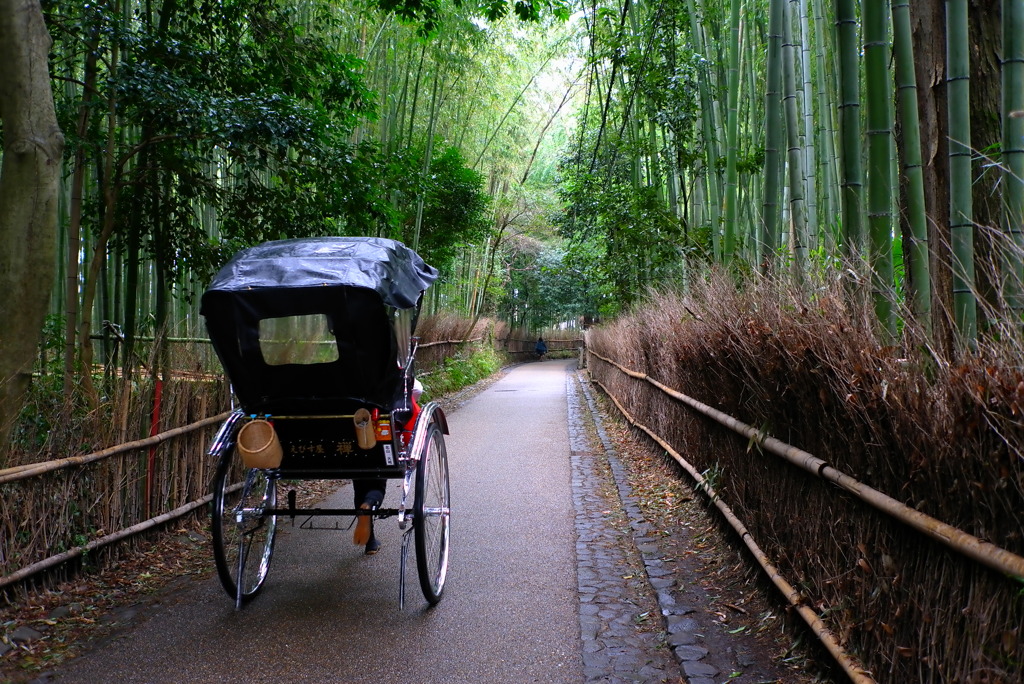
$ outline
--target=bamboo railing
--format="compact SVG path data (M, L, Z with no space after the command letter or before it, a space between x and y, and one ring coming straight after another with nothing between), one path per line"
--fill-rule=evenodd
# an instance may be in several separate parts
M589 354L614 367L626 375L648 383L670 396L750 440L765 451L779 456L810 473L835 484L877 509L904 523L953 550L1007 576L1024 582L1024 558L916 510L864 484L827 464L824 460L772 437L757 429L663 384L647 375L624 367L610 359L588 350Z
M70 457L38 463L22 465L0 470L0 484L9 483L69 467L83 465L131 451L148 448L193 431L222 422L231 412L224 413L195 422L189 425L171 429L153 436L119 445L89 454Z
M866 519L870 511L877 523L916 530L924 547L933 546L943 554L959 556L967 574L973 564L980 582L986 574L996 583L999 575L1009 580L998 593L1012 603L1020 582L1024 582L1024 557L923 513L857 480L810 453L794 447L660 382L644 373L629 368L588 348L585 355L600 369L608 369L636 382L633 386L653 388L653 392L685 406L696 414L745 438L751 450L773 455L811 475L852 495L851 504L863 509ZM669 454L697 483L697 489L705 489L726 520L732 525L768 576L836 659L837 663L854 682L870 681L862 678L874 674L880 658L878 652L866 653L862 641L855 650L863 662L872 661L872 667L866 671L847 656L838 654L848 647L850 621L867 620L866 613L848 616L844 623L831 613L816 614L811 606L819 606L820 597L804 598L779 576L777 566L791 563L802 551L782 546L778 551L780 557L773 562L768 560L748 531L745 523L738 521L716 492L711 491L699 468L687 462L667 440L629 414L623 404L630 404L623 393L632 395L633 390L622 384L612 375L597 374L623 398L621 402L606 385L593 378L632 425L645 433ZM936 582L942 584L948 564L940 557ZM900 617L898 605L896 611L878 619L889 625ZM897 643L897 657L907 657L910 650ZM959 604L948 606L944 604L941 610L957 612ZM933 658L941 659L944 652L940 643ZM922 613L931 614L924 606L913 617L919 620ZM946 665L937 660L929 666L938 668ZM827 620L835 631L822 630ZM932 576L926 574L917 581L930 581ZM993 629L998 638L1000 628L997 622ZM856 566L864 570L863 559ZM916 566L901 563L903 569ZM1000 600L990 594L986 600ZM801 574L801 581L812 581ZM842 633L841 641L833 635ZM898 574L891 581L900 581Z
M8 488L4 496L7 519L5 523L16 529L44 526L53 518L61 518L60 514L50 514L72 505L85 517L89 503L83 500L83 490L89 492L94 500L110 498L126 499L124 490L134 477L136 482L150 481L152 464L137 467L134 475L129 474L130 465L119 463L92 478L83 475L82 466L96 467L114 456L129 456L135 452L145 452L167 442L173 442L222 422L230 414L226 412L156 434L150 437L129 442L87 454L17 466L0 470L0 485ZM173 488L181 492L203 491L203 495L170 510L78 544L60 540L66 535L60 530L35 530L48 543L26 544L27 549L18 550L12 534L6 534L0 553L0 561L24 554L30 559L35 553L33 546L71 546L59 552L32 562L0 576L0 591L35 575L101 548L123 541L133 536L189 514L211 501L205 481L200 474L187 472L192 468L200 470L195 464L186 464L182 469L171 466L169 470L198 483L176 483ZM32 494L10 490L20 484L30 485L52 492L46 497L49 510L42 511L40 521L18 520L17 506L31 507ZM109 516L110 519L131 519L141 507L125 501L125 510ZM53 480L67 471L64 480ZM148 506L140 510L145 514L149 512ZM83 479L90 480L85 486L80 483Z
M644 432L663 448L682 467L689 473L696 483L696 489L703 491L738 535L767 576L801 617L854 684L869 684L875 682L842 646L815 611L807 605L803 597L782 575L753 538L744 524L720 497L710 482L703 475L664 439L648 427L637 421L620 403L603 384L595 380L629 423ZM591 352L596 357L606 360L598 355Z

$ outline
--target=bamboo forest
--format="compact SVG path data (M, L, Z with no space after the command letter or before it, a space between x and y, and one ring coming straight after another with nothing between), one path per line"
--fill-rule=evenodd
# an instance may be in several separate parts
M128 351L140 335L202 336L194 295L233 250L265 240L316 235L378 235L405 241L444 273L428 305L473 317L490 314L534 328L617 314L653 288L685 287L715 265L737 272L785 273L795 282L838 277L873 301L879 324L894 336L909 322L927 329L946 354L986 336L1016 331L1021 303L1021 217L1024 206L1024 36L1021 2L946 3L668 0L663 2L457 1L299 2L153 2L43 3L56 122L64 136L49 267L33 270L31 293L50 292L43 324L46 351L61 358L68 388L76 375L87 387L95 353L90 338L115 325ZM5 244L17 243L23 226L5 224Z
M814 613L808 624L860 659L851 680L1011 682L1024 678L1024 540L1024 0L0 0L0 500L0 583L23 564L84 548L95 537L204 502L214 467L202 445L211 418L235 406L200 313L200 299L218 270L239 250L276 240L349 236L400 240L438 271L418 318L426 396L439 396L531 361L537 338L600 389L601 402L659 460L676 449L711 507L727 502L801 595L785 610ZM133 454L82 475L54 474L47 464L102 455L116 444ZM187 466L139 445L188 424ZM867 487L912 523L883 520L859 499ZM749 430L740 440L679 404L716 413ZM963 541L978 567L941 545ZM767 460L772 448L811 473Z

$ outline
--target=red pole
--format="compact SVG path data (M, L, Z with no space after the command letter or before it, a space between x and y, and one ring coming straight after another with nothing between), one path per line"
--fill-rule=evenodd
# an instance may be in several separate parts
M149 447L148 454L146 476L145 508L147 518L152 516L151 504L153 485L153 478L155 462L155 452L158 445L154 444ZM157 435L159 433L159 429L163 383L161 378L157 377L155 380L154 393L154 399L151 423L150 437Z

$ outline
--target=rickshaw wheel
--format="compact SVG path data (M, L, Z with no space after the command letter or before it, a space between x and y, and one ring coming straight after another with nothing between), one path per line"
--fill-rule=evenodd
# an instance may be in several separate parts
M269 570L276 530L276 516L264 516L263 511L276 508L276 480L269 477L265 471L257 469L244 469L232 443L222 456L214 481L212 520L213 551L219 578L227 594L236 600L236 607L255 596L261 589Z
M429 432L416 471L414 511L413 525L419 581L424 596L431 605L438 604L442 594L448 567L449 542L450 502L449 478L447 455L442 432L436 422L431 422L428 428Z

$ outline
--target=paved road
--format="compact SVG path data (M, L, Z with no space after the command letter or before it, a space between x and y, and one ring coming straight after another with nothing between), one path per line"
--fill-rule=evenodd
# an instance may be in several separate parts
M375 556L365 558L346 532L283 530L264 593L238 613L214 577L156 607L143 623L54 673L59 682L420 682L582 682L584 678L580 625L566 396L566 362L553 361L521 365L448 417L452 434L448 438L453 508L451 565L445 596L438 606L428 609L419 592L414 565L410 562L405 612L398 609L399 530L393 518L376 524L384 549ZM346 484L336 495L347 506L352 493Z

